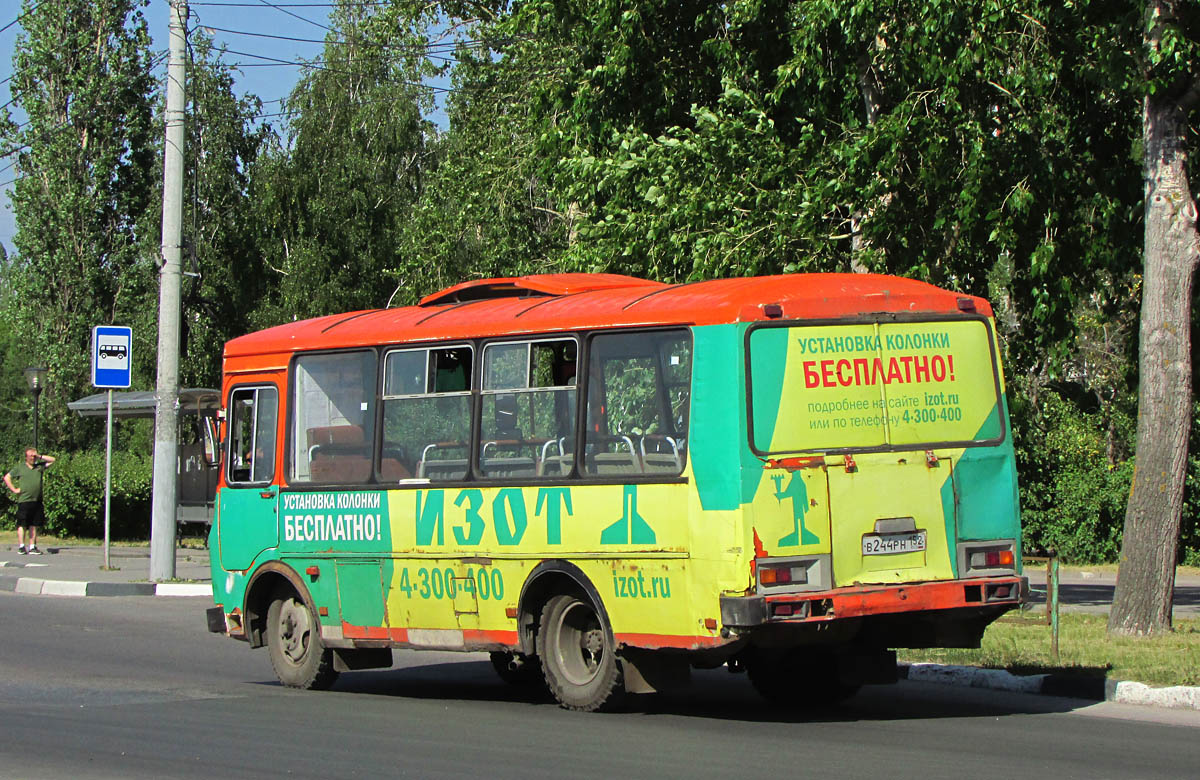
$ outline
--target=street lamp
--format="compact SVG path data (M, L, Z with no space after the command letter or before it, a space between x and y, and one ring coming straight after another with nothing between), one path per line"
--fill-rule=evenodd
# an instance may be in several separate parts
M33 398L33 447L36 451L38 444L38 402L45 383L47 369L40 367L29 367L24 370L24 374Z

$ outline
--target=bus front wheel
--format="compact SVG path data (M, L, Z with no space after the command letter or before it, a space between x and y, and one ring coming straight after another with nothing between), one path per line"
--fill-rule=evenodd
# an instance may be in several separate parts
M270 605L267 615L267 642L271 663L280 682L286 686L307 689L327 689L332 685L338 674L333 667L332 651L324 647L320 634L319 624L306 604L293 592L289 590L277 593Z
M558 595L549 600L542 611L537 639L537 647L547 685L554 697L564 708L582 711L610 709L618 704L624 693L623 675L615 653L614 642L603 626L595 609L589 601L574 595Z

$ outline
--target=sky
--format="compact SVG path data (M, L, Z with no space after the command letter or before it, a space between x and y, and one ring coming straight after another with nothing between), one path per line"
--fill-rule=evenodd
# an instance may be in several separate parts
M239 67L235 88L240 95L248 92L258 95L264 102L264 114L278 109L279 100L287 96L299 76L300 66L276 62L293 63L321 56L324 36L328 33L331 2L317 0L189 0L190 27L208 27L218 46L224 45L228 50L224 61ZM169 0L151 0L144 10L155 51L166 53L169 35ZM8 78L12 75L12 60L21 30L18 22L0 34L0 105L11 100ZM16 169L0 170L0 241L11 254L14 250L12 239L16 229L8 194ZM19 19L21 0L0 0L0 29ZM165 55L154 73L161 78L165 75ZM10 158L0 159L0 169L4 169L14 161ZM25 117L17 111L13 116L21 122Z

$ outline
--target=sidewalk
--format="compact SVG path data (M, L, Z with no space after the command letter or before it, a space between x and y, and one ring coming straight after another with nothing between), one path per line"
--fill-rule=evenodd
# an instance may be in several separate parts
M176 582L150 583L150 551L148 546L110 546L109 556L110 570L104 570L104 551L102 546L43 547L43 556L19 555L15 545L0 547L0 591L39 595L80 596L169 596L212 597L208 549L176 549Z

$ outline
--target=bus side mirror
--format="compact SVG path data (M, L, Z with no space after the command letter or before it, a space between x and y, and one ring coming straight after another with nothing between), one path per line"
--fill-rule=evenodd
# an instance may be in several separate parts
M216 431L216 422L214 418L210 416L204 416L201 418L203 425L203 439L204 459L207 466L212 467L217 466L219 461L218 444L218 439Z

